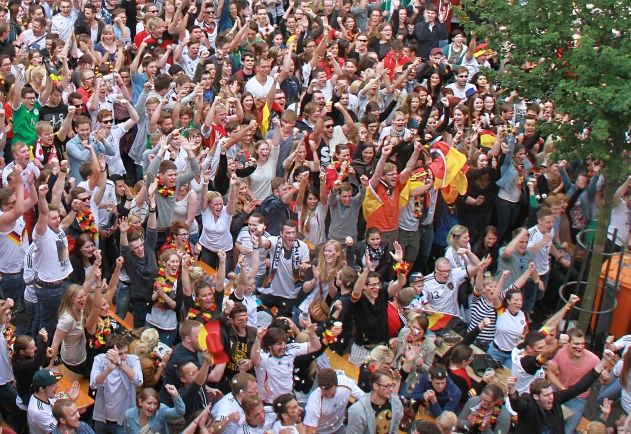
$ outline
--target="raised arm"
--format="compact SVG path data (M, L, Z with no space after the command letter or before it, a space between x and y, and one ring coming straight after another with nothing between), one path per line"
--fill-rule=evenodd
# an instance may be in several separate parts
M38 210L39 214L38 219L36 223L35 230L36 234L40 236L44 236L48 228L48 215L49 211L48 204L46 200L46 196L48 192L48 184L41 184L38 189Z
M384 166L388 158L392 151L392 145L388 144L382 147L382 152L380 157L375 168L374 174L370 179L369 184L371 188L376 189L380 182L383 175Z

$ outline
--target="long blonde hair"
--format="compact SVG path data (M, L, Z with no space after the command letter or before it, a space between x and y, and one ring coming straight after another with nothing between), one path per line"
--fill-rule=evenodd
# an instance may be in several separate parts
M318 258L318 266L317 271L319 280L331 284L334 282L337 272L345 265L345 257L341 243L335 240L329 240L320 247ZM326 261L324 254L325 247L333 246L338 256L335 262L331 267Z
M449 231L447 238L448 245L455 250L459 249L458 248L456 241L465 234L469 232L468 227L461 225L454 225Z
M71 284L65 291L61 302L59 308L58 313L60 317L64 313L70 314L75 320L79 320L81 317L81 312L76 312L73 306L74 300L79 293L85 289L81 285ZM84 309L88 311L92 308L91 303L91 297L87 297L87 303Z

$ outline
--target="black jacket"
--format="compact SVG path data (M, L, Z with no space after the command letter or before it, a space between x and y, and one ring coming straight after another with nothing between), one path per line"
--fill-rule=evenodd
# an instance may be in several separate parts
M543 411L534 399L530 394L525 394L518 396L515 392L510 398L511 407L519 414L519 421L516 432L522 434L542 433L547 426L551 434L564 434L564 420L561 405L577 396L587 390L600 374L593 369L575 384L564 390L554 392L554 399L551 411Z
M417 56L422 58L424 60L428 60L431 50L439 46L439 40L448 40L448 34L445 25L436 21L430 31L429 23L422 21L415 24L414 35L417 41Z
M77 17L75 24L75 32L77 35L81 34L85 34L91 37L91 28L87 24L85 20L85 16L83 12L80 12ZM99 42L101 38L101 35L105 25L101 20L97 20L97 36L96 41Z

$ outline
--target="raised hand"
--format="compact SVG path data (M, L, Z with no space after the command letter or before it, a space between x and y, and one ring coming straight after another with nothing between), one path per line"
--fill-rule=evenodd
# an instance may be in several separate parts
M403 261L403 250L401 246L398 242L399 241L394 241L393 245L394 249L394 252L390 252L390 254L394 261L399 263Z

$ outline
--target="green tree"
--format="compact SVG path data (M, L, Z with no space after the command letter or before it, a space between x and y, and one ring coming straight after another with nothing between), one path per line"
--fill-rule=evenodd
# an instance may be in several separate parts
M601 253L604 245L614 191L630 168L630 147L625 136L631 123L631 8L627 0L560 0L553 2L538 0L465 0L461 20L467 29L473 29L478 38L484 38L503 61L501 70L494 77L504 89L515 90L526 100L553 100L558 113L564 114L564 119L545 126L548 133L555 135L555 159L584 159L588 154L603 161L606 185L598 213L599 224L594 242L596 254L590 264L588 284L582 302L582 308L592 309L600 275ZM590 316L582 314L579 321L585 330Z

